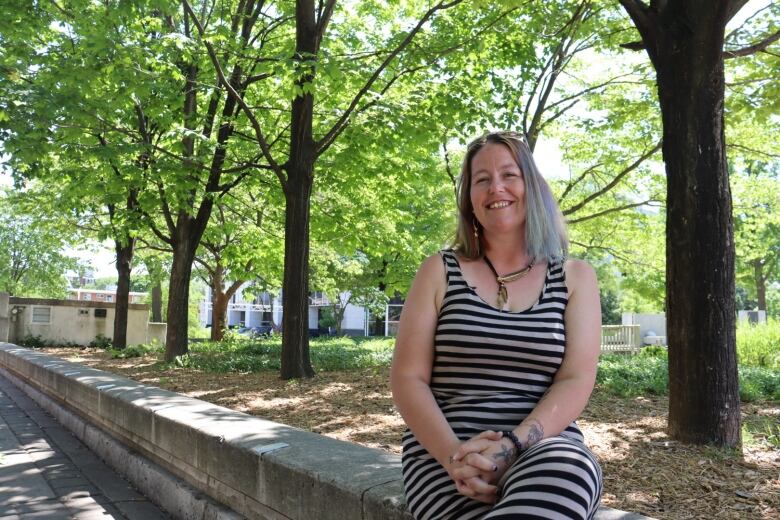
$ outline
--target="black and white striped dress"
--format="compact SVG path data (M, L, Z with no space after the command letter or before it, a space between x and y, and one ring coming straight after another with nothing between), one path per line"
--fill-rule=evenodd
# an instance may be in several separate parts
M452 251L442 251L448 287L440 311L435 338L435 355L431 383L431 390L450 425L461 440L466 440L485 430L512 430L530 413L549 386L563 359L565 347L564 313L568 298L562 263L549 264L542 292L537 302L528 309L520 312L499 311L484 301L465 282L457 259ZM403 438L403 475L408 507L416 519L525 519L592 518L600 501L602 486L601 469L590 451L584 446L582 434L573 421L559 436L545 439L524 452L499 482L501 491L496 505L487 505L459 494L447 472L418 442L411 431L407 430Z

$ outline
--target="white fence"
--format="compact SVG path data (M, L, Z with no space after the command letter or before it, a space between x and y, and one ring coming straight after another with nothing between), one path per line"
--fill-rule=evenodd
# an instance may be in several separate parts
M641 347L640 336L640 325L602 325L601 330L601 350L603 353L614 352L630 352L634 353L639 351Z

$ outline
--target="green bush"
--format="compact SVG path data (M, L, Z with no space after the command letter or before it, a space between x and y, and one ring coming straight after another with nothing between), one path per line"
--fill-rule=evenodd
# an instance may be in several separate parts
M49 347L50 345L48 341L43 339L40 335L36 335L26 334L18 343L19 345L24 347L31 348L40 348Z
M602 356L599 363L596 381L598 388L614 395L625 397L630 397L648 394L661 395L668 393L668 365L665 348L662 354L660 351L643 349L640 355L633 356L629 355L611 354Z
M153 354L161 353L163 350L162 346L157 342L153 342L148 344L141 344L129 346L123 349L117 349L109 348L108 351L111 357L115 359L124 359L140 357Z
M758 324L740 323L737 329L737 354L740 365L745 366L766 367L780 370L780 320L770 319L766 324Z
M646 347L636 356L616 354L603 355L599 363L596 382L599 389L622 397L632 397L649 394L664 395L668 393L668 359L667 350L662 347ZM739 366L740 399L744 402L765 401L780 402L780 370L766 367Z
M744 402L748 402L766 400L780 402L780 371L774 369L762 367L752 367L740 366L739 371L740 399Z
M92 348L109 349L112 347L111 339L100 333L87 345Z
M222 342L200 342L191 344L187 358L175 361L175 366L185 366L211 372L254 372L262 370L278 370L281 366L281 336L274 336L267 338L249 338L228 332ZM344 337L313 338L310 342L310 358L314 369L323 371L388 366L391 360L394 342L394 338L362 338Z

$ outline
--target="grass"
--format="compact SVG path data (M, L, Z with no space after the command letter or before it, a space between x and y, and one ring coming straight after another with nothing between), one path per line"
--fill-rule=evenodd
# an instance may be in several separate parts
M255 372L263 370L279 370L281 365L281 337L275 336L265 339L249 339L230 334L221 342L201 342L189 344L189 353L179 357L172 363L176 366L193 368L209 372ZM310 359L315 370L326 371L389 366L392 356L394 338L387 338L337 337L339 338L315 338L310 341ZM114 358L126 358L153 355L161 356L164 347L158 345L141 345L119 350L110 351Z
M741 323L737 328L736 334L738 359L740 364L746 366L765 367L780 370L780 320L770 318L765 324L755 324Z

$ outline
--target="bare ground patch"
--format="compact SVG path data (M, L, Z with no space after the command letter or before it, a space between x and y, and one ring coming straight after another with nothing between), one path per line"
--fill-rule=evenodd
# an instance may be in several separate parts
M605 477L604 504L662 519L780 519L780 452L758 434L740 450L732 452L706 447L687 446L670 440L665 431L668 403L665 397L616 398L597 390L579 422L588 443L601 462ZM399 453L404 423L393 407L386 368L322 372L310 381L282 381L276 372L212 374L186 368L164 369L152 358L112 359L102 350L44 349L47 353L230 408L339 439ZM769 424L770 435L780 423L780 406L767 404L743 404L743 424Z

